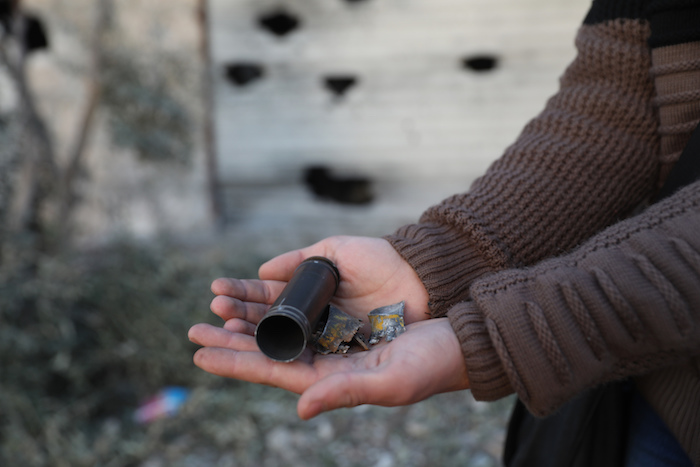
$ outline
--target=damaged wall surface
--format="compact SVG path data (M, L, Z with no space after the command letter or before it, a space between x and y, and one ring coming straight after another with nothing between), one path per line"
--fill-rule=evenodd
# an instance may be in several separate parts
M557 90L557 80L574 55L573 37L589 6L589 0L355 0L210 0L217 148L221 180L226 192L226 211L233 223L258 222L262 228L272 222L295 222L302 225L335 223L330 232L363 232L369 223L380 232L416 218L423 209L455 191L464 190L514 139L525 123L541 110L547 98Z
M534 116L557 89L557 80L574 55L573 37L590 3L583 0L208 0L211 86L217 178L223 191L224 216L233 230L302 232L301 244L332 233L383 234L401 224L415 220L424 209L455 192L462 191L512 142L528 119ZM185 233L212 226L203 124L208 111L201 100L203 64L199 55L200 34L195 1L147 2L120 0L115 5L115 20L131 47L155 69L163 57L180 57L186 69L172 68L166 79L176 87L191 116L191 165L171 167L140 159L134 151L115 146L108 131L108 117L101 113L88 145L86 178L80 186L81 206L77 215L86 238L95 238L121 231L149 237L164 232ZM31 58L28 71L60 156L69 149L85 94L85 73L93 2L86 0L26 0L23 5L46 21L51 48ZM12 95L0 92L0 107L12 107Z

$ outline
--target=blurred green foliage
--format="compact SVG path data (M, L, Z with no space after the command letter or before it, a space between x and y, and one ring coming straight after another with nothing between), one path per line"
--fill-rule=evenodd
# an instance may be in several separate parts
M511 399L494 404L476 403L467 392L446 393L409 407L386 408L365 406L329 412L307 422L296 417L296 396L285 391L209 375L191 364L195 346L187 341L187 329L196 322L221 323L208 309L212 296L208 290L213 277L254 277L263 258L255 247L245 242L223 241L223 246L189 247L171 244L143 245L125 241L95 250L47 255L30 248L33 243L16 240L3 246L0 267L0 466L45 467L234 467L325 466L350 467L373 465L497 467ZM138 407L164 387L174 385L190 389L190 398L176 415L139 425L133 417Z
M117 146L133 150L141 160L155 162L174 162L185 164L191 162L194 128L196 124L186 106L177 95L177 90L184 87L182 77L187 75L188 70L182 59L159 54L157 67L150 63L142 63L138 60L139 54L132 49L105 49L101 72L103 87L101 104L108 110L108 120L112 142Z
M128 465L149 450L147 433L130 418L139 403L166 385L193 387L214 379L194 366L191 357L196 347L187 340L187 329L196 322L219 320L208 311L211 279L225 274L243 276L255 274L256 264L232 266L212 263L186 248L165 245L145 246L124 242L94 251L43 256L16 243L5 246L0 271L0 465L27 466Z

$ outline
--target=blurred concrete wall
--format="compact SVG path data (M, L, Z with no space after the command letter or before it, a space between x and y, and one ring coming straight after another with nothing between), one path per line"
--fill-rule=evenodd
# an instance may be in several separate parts
M590 4L587 0L210 0L217 148L221 178L226 188L227 213L234 222L265 225L327 226L323 233L381 231L414 219L426 207L455 191L464 190L514 139L526 122L538 112L557 87L557 80L574 55L573 37ZM373 183L374 202L359 208L315 199L303 185L304 170L315 165L327 166L339 177L361 175Z
M233 231L294 233L302 243L334 233L381 234L415 218L430 205L455 192L462 191L512 142L527 121L541 110L547 98L556 91L558 78L574 55L573 37L589 6L589 0L208 0L215 148L228 228ZM181 84L193 118L193 163L186 168L139 162L134 155L110 143L103 116L89 142L88 177L81 186L82 201L79 217L86 240L121 233L151 236L164 232L184 235L211 227L203 125L206 112L202 102L202 64L198 51L200 32L194 0L117 0L118 21L130 46L157 68L159 55L178 54L188 58L190 69L171 78ZM60 155L70 146L84 94L93 0L24 0L25 8L36 12L47 22L52 48L31 58L29 72L43 112L49 122ZM304 182L305 169L320 165L328 168L335 178L360 177L369 183L371 203L345 204L315 196ZM11 104L7 93L0 93L0 107Z

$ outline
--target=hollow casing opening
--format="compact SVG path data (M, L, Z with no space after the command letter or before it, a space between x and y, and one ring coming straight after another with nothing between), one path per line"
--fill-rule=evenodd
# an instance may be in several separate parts
M292 361L302 353L306 346L307 337L302 325L293 316L283 315L271 315L266 317L260 322L256 331L256 341L260 349L265 355L274 360L281 361Z

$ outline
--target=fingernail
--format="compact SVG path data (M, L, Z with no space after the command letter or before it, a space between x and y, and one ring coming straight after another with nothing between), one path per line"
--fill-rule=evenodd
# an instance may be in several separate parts
M188 332L188 339L193 343L198 345L202 345L192 336L192 327Z
M318 415L324 411L323 404L319 402L313 402L308 404L305 412L305 416L301 416L301 419L308 420Z

